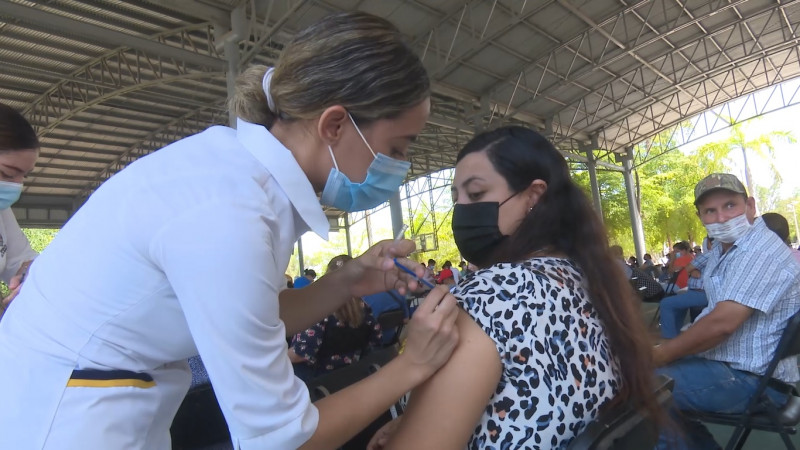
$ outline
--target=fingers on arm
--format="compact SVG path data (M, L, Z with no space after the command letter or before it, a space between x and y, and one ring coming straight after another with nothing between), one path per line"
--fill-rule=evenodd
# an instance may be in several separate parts
M451 295L445 286L437 286L436 288L432 289L420 305L418 311L426 315L438 312L445 317L449 314L451 310L456 309L456 302L455 297Z
M465 312L454 311L458 315L456 323L460 338L458 345L448 362L432 377L413 391L408 409L386 448L390 449L401 448L460 449L464 448L500 380L502 365L495 343Z

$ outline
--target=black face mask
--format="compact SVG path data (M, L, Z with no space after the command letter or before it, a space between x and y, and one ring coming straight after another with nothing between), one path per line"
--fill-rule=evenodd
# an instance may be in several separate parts
M500 232L498 224L499 218L499 208L517 193L502 202L482 202L466 204L455 204L452 219L452 228L455 242L462 256L468 261L479 266L483 266L486 259L490 257L499 244L508 237Z

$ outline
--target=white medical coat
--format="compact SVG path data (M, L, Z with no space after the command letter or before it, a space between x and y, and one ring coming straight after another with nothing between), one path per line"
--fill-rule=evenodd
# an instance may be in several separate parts
M198 353L202 356L237 448L282 449L297 448L313 434L319 417L302 382L295 378L286 351L285 328L279 317L278 291L285 285L284 273L299 235L310 229L326 238L329 225L311 185L290 152L262 126L239 121L237 130L219 126L184 139L135 162L103 184L65 226L33 266L21 292L0 324L0 449L169 449L169 426L190 384L190 374L185 359ZM103 387L66 386L74 369L126 370L151 374L156 386L148 388L129 386Z

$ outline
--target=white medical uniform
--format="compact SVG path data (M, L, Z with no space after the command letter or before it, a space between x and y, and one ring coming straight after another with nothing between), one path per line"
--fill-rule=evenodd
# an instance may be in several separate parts
M290 152L262 126L239 121L237 130L219 126L184 139L139 160L104 183L66 225L34 265L18 298L13 302L0 325L0 449L168 449L170 425L192 379L185 358L199 353L204 361L230 429L235 449L296 449L315 432L319 415L301 381L295 378L286 351L285 328L279 317L278 291L285 285L284 274L298 236L311 229L326 239L329 225L311 185ZM148 383L123 377L98 382L75 379L75 369L103 375L119 369L153 378Z
M11 208L0 210L0 280L9 283L10 279L15 276L23 263L32 260L39 255L32 249L28 240L21 230Z

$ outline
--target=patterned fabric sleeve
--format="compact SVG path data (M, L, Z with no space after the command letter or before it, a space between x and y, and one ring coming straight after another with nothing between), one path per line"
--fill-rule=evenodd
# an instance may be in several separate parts
M496 267L476 271L467 281L463 282L454 289L453 294L458 300L459 304L495 343L498 352L503 360L510 358L506 345L509 335L502 319L502 314L508 307L503 305L503 301L509 301L511 294L504 289L492 279L503 274L495 273Z
M787 269L785 262L786 258L777 258L778 248L774 249L767 248L762 252L752 252L733 261L729 273L737 275L727 277L724 283L720 283L714 276L711 280L721 286L719 300L731 300L768 314L786 294L796 281L798 272ZM752 267L759 267L759 270L753 270Z
M328 317L322 321L314 325L310 328L294 336L292 340L292 348L297 355L305 359L308 363L312 365L316 364L316 356L322 343L323 337L328 320Z

